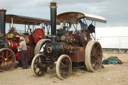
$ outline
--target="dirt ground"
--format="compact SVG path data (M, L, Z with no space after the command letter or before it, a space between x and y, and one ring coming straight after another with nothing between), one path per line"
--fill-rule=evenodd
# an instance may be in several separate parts
M82 70L73 71L69 78L68 78L64 80L60 80L56 75L55 69L49 71L44 75L46 76L38 77L34 76L30 67L28 68L30 69L23 69L20 67L16 68L18 69L13 69L9 71L1 72L0 73L0 85L128 85L128 54L116 54L109 52L105 52L105 56L116 56L121 60L123 61L123 64L118 64L114 65L110 64L108 65L104 65L104 68L103 68L97 72L94 73Z

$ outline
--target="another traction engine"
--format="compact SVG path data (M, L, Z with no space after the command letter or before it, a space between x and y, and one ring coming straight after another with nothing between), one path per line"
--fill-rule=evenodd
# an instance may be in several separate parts
M13 18L13 23L20 24L38 25L40 25L42 22L45 26L45 24L49 25L50 23L50 21L49 20L36 18L23 16L16 15L10 14L6 15L6 10L2 10L4 9L0 10L0 70L5 71L12 69L14 67L15 63L16 60L20 62L21 64L21 56L19 51L18 53L17 46L19 46L19 38L16 36L20 36L24 37L27 45L27 54L28 62L32 62L30 61L32 60L34 56L35 46L36 44L39 40L44 38L44 30L41 28L39 28L35 29L32 33L30 30L30 33L24 32L26 33L21 34L20 35L14 27L11 28L7 34L5 34L5 23L11 23L11 19Z

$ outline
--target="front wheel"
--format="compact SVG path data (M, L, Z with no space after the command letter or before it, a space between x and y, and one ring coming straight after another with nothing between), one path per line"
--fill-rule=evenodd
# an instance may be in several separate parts
M72 64L71 59L67 56L69 55L61 55L58 59L56 65L56 72L57 76L61 79L65 79L71 74L72 70Z
M15 56L14 52L10 49L8 48L4 48L0 49L0 70L5 71L7 71L13 68L15 64L16 59Z
M38 76L43 76L47 70L47 66L45 60L46 59L42 56L44 55L38 54L36 55L35 56L32 61L31 67L34 74Z

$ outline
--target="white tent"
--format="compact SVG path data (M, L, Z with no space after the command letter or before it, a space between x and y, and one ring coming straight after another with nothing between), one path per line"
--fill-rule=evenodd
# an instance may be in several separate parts
M122 49L128 49L128 27L102 27L100 28L96 28L96 35L99 42L101 43L102 47L103 48L107 48Z

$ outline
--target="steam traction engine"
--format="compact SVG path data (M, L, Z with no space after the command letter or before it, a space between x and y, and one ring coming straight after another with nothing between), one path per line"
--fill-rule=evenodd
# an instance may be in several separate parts
M72 25L77 24L79 19L85 18L88 20L101 22L106 23L106 20L102 17L93 16L88 14L84 14L79 12L68 12L57 15L57 20L56 17L56 9L57 7L55 2L53 2L50 4L51 16L51 36L48 36L47 39L42 39L36 44L35 51L36 49L35 54L36 54L32 61L31 68L32 66L32 70L37 76L41 76L44 75L48 68L52 68L51 69L56 65L56 70L57 76L61 79L65 79L70 75L72 71L72 67L76 66L76 64L79 64L80 66L84 66L86 67L88 71L94 72L100 69L102 64L102 50L101 46L99 42L95 40L92 40L90 34L93 35L95 31L94 26L95 25L90 24L88 28L88 30L86 30L79 32L76 28L75 32L71 31L69 31L69 28L71 27L71 23ZM60 23L67 23L69 27L66 27L62 29L57 29L56 31L56 20Z
M12 68L15 64L15 56L14 52L10 49L8 48L4 48L8 46L8 42L6 41L4 35L5 37L5 28L4 30L5 26L5 22L6 10L0 10L0 70L7 70Z
M27 17L16 15L6 15L6 10L2 10L4 9L0 10L0 34L1 32L0 37L0 70L5 71L9 70L14 67L15 63L15 60L19 60L17 61L21 62L21 56L19 51L18 53L17 47L19 44L19 37L16 36L20 36L24 37L27 45L27 54L28 62L32 62L31 61L34 55L34 49L36 44L39 40L44 38L44 32L42 28L35 29L32 33L30 29L30 33L25 32L24 34L19 34L16 29L12 26L12 27L6 35L5 32L5 23L11 23L11 19L13 18L13 23L20 24L38 25L40 25L42 23L49 25L48 24L50 23L49 20L41 19L37 18Z
M100 69L102 64L102 49L100 44L98 41L92 40L91 39L90 32L91 34L94 30L94 26L90 25L89 28L90 28L89 32L88 30L82 31L80 34L77 30L74 32L68 30L70 29L60 29L56 30L56 9L57 7L55 2L53 2L50 4L51 16L51 33L52 35L47 38L49 39L41 39L37 44L35 48L35 57L33 58L31 66L34 73L35 74L38 76L40 76L44 75L48 68L48 67L52 69L56 64L56 70L57 76L61 79L65 79L70 75L72 71L72 67L77 63L81 64L79 65L82 66L86 66L87 70L93 72L94 72ZM66 22L70 24L75 24L79 21L76 20L83 18L84 16L87 20L88 19L101 22L106 22L106 20L104 18L94 17L88 15L85 17L86 16L82 13L76 12L66 12L68 13L63 13L57 16L57 22Z

